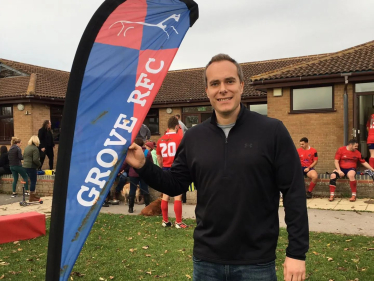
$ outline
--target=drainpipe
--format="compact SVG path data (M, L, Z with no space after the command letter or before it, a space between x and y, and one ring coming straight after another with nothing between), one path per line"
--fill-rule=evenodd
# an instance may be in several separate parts
M344 106L344 144L345 146L348 145L348 96L347 92L348 82L348 76L352 75L350 74L352 73L343 73L340 75L344 76L345 80L344 92L343 96Z

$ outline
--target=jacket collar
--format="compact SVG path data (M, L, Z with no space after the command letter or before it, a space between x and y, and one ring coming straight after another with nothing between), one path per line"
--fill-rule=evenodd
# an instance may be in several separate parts
M241 102L240 104L240 110L236 121L235 124L240 124L243 119L244 113L246 109L244 105ZM211 117L211 123L216 126L217 126L217 120L215 111L214 109Z

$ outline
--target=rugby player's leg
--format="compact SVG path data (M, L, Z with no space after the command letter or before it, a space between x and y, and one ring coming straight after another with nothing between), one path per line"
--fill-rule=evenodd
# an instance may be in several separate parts
M357 186L357 182L355 176L356 176L356 172L355 170L351 170L347 173L347 177L349 178L350 183L350 187L352 191L352 196L349 201L351 202L355 202L356 200Z

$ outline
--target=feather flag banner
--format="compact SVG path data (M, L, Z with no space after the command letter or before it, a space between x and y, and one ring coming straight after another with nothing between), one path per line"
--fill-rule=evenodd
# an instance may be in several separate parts
M48 251L46 280L68 280L71 271L105 199L126 156L127 149L135 138L145 118L187 31L198 18L198 8L196 2L189 0L106 0L94 15L84 32L75 57L68 85L63 115L53 198L51 225Z

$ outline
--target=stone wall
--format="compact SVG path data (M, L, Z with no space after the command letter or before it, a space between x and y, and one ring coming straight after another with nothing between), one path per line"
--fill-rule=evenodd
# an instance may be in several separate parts
M357 176L357 198L374 198L374 182L369 176ZM37 193L42 196L52 196L53 194L54 176L38 176L36 188ZM316 186L314 187L313 195L319 197L329 197L329 175L321 174ZM337 197L351 197L351 190L349 184L349 180L345 179L337 180L337 187L335 193ZM13 179L11 175L5 175L0 178L0 193L12 194L12 187ZM187 204L197 204L197 191L196 191L186 193L187 200ZM152 201L160 197L160 192L153 189L149 188ZM22 194L22 186L20 182L17 183L17 192ZM308 189L310 181L309 179L305 179L305 189ZM111 192L113 195L116 182L112 186ZM169 201L173 203L173 198Z

